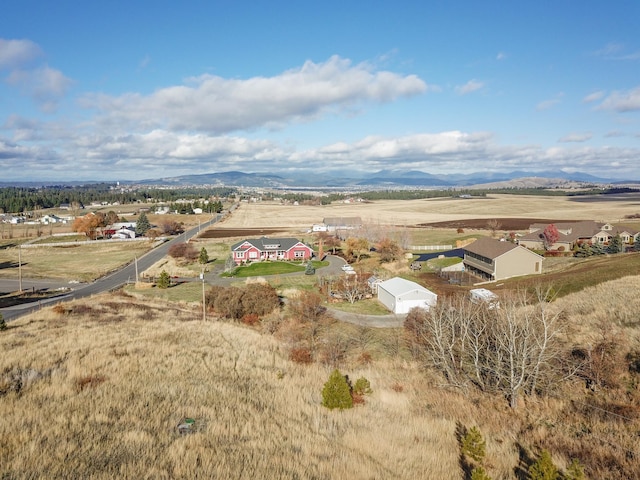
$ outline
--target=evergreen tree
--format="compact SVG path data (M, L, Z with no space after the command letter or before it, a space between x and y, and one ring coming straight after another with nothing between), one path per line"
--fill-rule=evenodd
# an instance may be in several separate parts
M209 257L207 251L205 247L202 247L199 254L198 262L203 265L207 264L209 261Z
M464 437L462 439L462 453L466 456L478 463L481 463L485 456L486 450L485 451L486 443L481 434L480 430L475 426L468 430Z
M165 289L169 287L170 285L171 280L169 275L164 269L160 274L158 279L156 283L158 288Z
M557 468L553 462L550 454L547 450L543 450L540 455L537 461L532 464L529 468L529 475L531 480L557 480L559 477L559 473Z
M353 407L353 400L351 394L351 389L345 377L336 369L331 374L327 382L324 384L322 392L322 405L330 409L345 409Z
M484 469L483 467L475 467L471 472L471 477L470 475L471 480L491 480L491 478Z
M311 261L312 260L309 260L306 265L305 271L305 275L314 275L315 273L315 269Z
M6 322L3 317L3 316L0 312L0 331L6 330L8 328Z
M226 260L225 263L225 272L229 272L235 269L237 265L236 264L232 255L229 255Z
M624 250L624 245L622 239L619 234L616 234L616 235L612 237L607 248L607 253L613 254L622 253Z
M144 236L146 233L151 227L149 221L145 212L141 212L137 222L136 223L135 233L140 236Z

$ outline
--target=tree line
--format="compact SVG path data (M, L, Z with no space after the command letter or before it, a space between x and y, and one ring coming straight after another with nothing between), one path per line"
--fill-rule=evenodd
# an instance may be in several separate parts
M119 203L123 204L161 202L171 203L181 199L198 201L202 198L225 198L235 195L236 189L228 187L202 188L184 188L168 189L154 188L124 189L108 183L98 183L89 185L75 186L18 187L8 187L0 188L0 212L9 213L31 212L36 210L59 207L64 204L89 204L93 202L105 202L109 204Z

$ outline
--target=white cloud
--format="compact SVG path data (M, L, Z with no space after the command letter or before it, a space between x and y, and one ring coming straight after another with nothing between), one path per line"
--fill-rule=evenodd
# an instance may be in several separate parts
M601 100L604 97L605 93L604 91L595 91L585 96L582 101L584 103L590 103Z
M30 40L9 40L0 38L0 70L17 68L23 66L39 56L43 54L39 46Z
M591 140L594 135L590 132L583 133L571 133L560 138L558 141L562 143L577 142L585 142Z
M64 96L73 83L72 80L63 75L59 70L45 66L40 68L29 70L14 70L7 78L7 83L17 87L25 94L32 97L39 105L41 109L46 112L50 112L54 111L57 105L57 101Z
M561 102L562 97L564 96L564 95L563 91L555 95L555 97L539 102L536 106L536 110L539 111L549 110Z
M496 56L496 60L500 61L505 59L507 58L507 54L503 52L499 52Z
M274 128L293 121L309 120L328 112L336 112L362 102L389 102L401 97L407 97L427 92L430 87L416 75L402 75L387 71L374 71L366 62L353 66L349 60L334 56L322 63L306 62L302 67L286 71L275 77L255 77L244 80L205 75L188 79L185 84L161 89L148 96L129 94L118 97L94 94L85 97L81 102L85 107L99 109L103 121L113 125L128 125L132 128L163 128L172 130L220 133L263 127Z
M615 91L605 98L598 108L604 110L611 110L619 112L627 112L640 110L640 86L633 89L625 91Z
M474 79L471 79L466 84L456 87L455 89L458 95L465 95L471 93L480 89L484 87L484 83Z

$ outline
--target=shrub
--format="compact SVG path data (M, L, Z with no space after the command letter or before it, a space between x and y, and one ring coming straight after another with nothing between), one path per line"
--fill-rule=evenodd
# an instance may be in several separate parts
M254 313L249 313L245 315L241 318L241 322L245 324L250 326L254 326L258 324L260 321L260 319L258 315Z
M364 377L360 377L362 378L357 379L354 385L353 390L354 394L360 395L371 394L372 390L369 381Z
M169 275L164 269L160 274L156 283L158 287L158 288L165 289L169 287L170 286L170 282L171 280Z
M471 477L470 475L471 480L491 480L491 478L482 467L477 467L472 470L471 475Z
M556 480L560 477L557 468L552 461L550 453L546 450L543 450L536 462L533 463L529 468L529 475L531 480Z
M462 453L477 463L481 463L485 457L486 449L486 443L481 434L478 428L475 426L469 429L462 439L461 443Z
M322 405L330 409L345 409L353 407L353 400L351 394L351 389L347 381L347 378L340 373L336 368L331 374L328 380L324 385L322 392Z
M5 320L2 314L0 312L0 331L3 331L7 329L7 325Z
M176 259L183 258L189 261L194 261L199 258L199 253L193 245L189 243L183 242L171 246L168 251L168 255Z
M309 349L305 347L300 347L298 348L292 348L289 355L290 360L296 363L301 364L312 364L313 360L311 353Z

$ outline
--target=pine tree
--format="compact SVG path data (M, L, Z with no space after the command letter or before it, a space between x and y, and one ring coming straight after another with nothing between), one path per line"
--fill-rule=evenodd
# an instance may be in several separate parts
M478 463L481 463L485 456L486 450L486 443L481 434L480 430L475 426L468 430L468 431L462 439L462 453L466 456Z
M537 461L532 464L529 469L530 480L557 480L559 477L558 469L553 462L550 454L547 450L543 450L540 455Z
M209 257L207 251L205 247L202 247L199 255L198 262L203 265L207 264L209 261Z
M170 282L171 280L169 275L164 269L160 274L156 284L158 288L165 289L169 287L170 286Z
M471 480L491 480L491 478L484 469L483 467L475 467L471 472L471 477L470 475Z
M146 233L151 227L149 221L145 212L141 212L137 222L136 223L135 233L140 236L144 236Z
M309 260L306 265L305 271L305 275L314 275L315 273L315 269L311 261L312 260Z
M345 377L336 369L331 374L327 382L324 384L322 392L322 405L330 409L345 409L353 407L353 400L351 394L351 389Z

